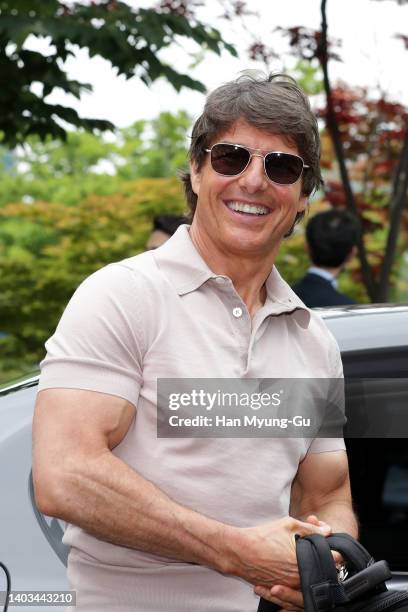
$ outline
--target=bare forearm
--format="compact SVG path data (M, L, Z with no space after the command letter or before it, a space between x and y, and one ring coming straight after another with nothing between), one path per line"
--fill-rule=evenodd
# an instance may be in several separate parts
M330 525L333 533L340 532L344 532L348 533L354 537L358 537L358 522L355 514L353 511L351 503L347 501L337 501L328 502L317 507L309 507L306 512L302 512L299 520L307 520L307 517L312 514L317 516L319 520L323 521Z
M290 515L305 521L309 516L314 515L320 520L331 526L333 532L346 532L355 537L358 533L358 524L352 508L352 499L350 486L347 455L343 450L330 452L311 454L300 464L297 476L292 486L290 510Z
M54 514L66 521L77 525L99 538L115 544L137 549L167 557L209 566L221 571L229 571L229 561L225 543L232 536L233 528L199 514L176 503L153 484L138 474L125 463L110 452L106 452L101 456L88 460L78 469L72 466L66 469L59 488L54 495Z
M288 517L253 527L240 528L231 526L206 517L175 502L153 484L142 477L121 460L108 451L98 455L70 465L64 464L63 477L57 478L56 474L48 480L48 484L53 483L53 494L40 508L46 514L59 517L68 522L77 525L102 540L166 557L209 567L223 573L237 576L252 584L286 584L296 587L299 581L294 546L294 533L302 534L320 532L320 528L301 523ZM44 487L44 479L34 473L34 479L38 478L40 488Z

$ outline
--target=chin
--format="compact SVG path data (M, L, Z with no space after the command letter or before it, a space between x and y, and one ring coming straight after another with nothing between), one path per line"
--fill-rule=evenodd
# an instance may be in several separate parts
M230 251L235 254L249 255L266 256L271 253L273 249L273 245L269 242L261 241L248 237L241 237L235 236L235 238L229 240L227 244Z

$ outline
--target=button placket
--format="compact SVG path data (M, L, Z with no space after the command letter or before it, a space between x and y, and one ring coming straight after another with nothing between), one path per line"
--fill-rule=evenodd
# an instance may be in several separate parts
M256 349L256 346L265 331L269 321L270 315L265 313L262 314L259 310L255 316L253 320L253 324L250 337L249 342L245 367L244 374L246 377L251 371L251 367L253 354Z
M222 292L224 298L223 300L231 318L232 327L232 331L237 340L237 346L240 364L239 368L240 372L247 360L247 352L250 339L251 328L250 317L245 306L241 300L229 278L220 276L215 279L224 279L224 283L216 283Z

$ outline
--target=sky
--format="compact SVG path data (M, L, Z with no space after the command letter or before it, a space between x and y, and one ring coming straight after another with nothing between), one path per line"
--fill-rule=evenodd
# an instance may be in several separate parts
M363 85L384 90L389 96L408 105L408 82L407 75L408 53L401 41L394 36L398 33L408 35L408 4L400 6L394 0L328 0L328 11L329 36L341 40L340 54L343 62L331 62L329 68L332 81L341 78L354 85ZM84 94L79 102L61 92L55 92L48 98L49 102L71 104L83 117L108 119L119 127L127 126L138 119L155 117L162 111L186 110L194 117L199 116L204 100L203 94L183 89L178 93L162 78L149 87L136 78L127 81L122 77L117 77L107 61L97 58L89 59L84 51L66 63L70 77L93 84L93 94ZM264 66L248 60L245 53L250 37L236 21L230 25L219 19L220 7L216 0L206 0L200 14L202 19L221 30L225 39L237 46L240 58L234 58L225 51L220 57L209 51L200 65L192 69L186 50L199 51L195 44L182 43L164 53L161 58L180 71L185 71L191 76L203 82L209 90L234 77L241 71L248 68L264 68ZM268 41L274 28L300 25L317 29L320 24L320 0L251 0L248 4L251 9L259 13L259 18L249 17L245 19L245 28L251 32L259 33L261 39ZM154 2L147 0L125 0L134 7L152 7ZM278 59L269 66L272 71L282 71L283 65ZM286 49L283 41L275 50L282 54Z

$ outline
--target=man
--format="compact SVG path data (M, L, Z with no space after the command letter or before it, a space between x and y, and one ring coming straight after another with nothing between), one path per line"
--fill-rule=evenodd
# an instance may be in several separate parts
M313 265L302 279L294 285L293 289L300 299L309 307L332 306L351 304L355 303L350 297L337 290L337 277L355 254L358 234L358 224L354 217L347 211L334 209L319 213L313 216L308 223L306 229L306 236L308 251Z
M152 250L158 248L168 240L175 232L179 226L188 222L187 218L181 215L169 214L162 214L154 217L153 222L153 228L146 243L146 250Z
M306 309L272 266L281 242L306 209L308 196L320 182L318 130L306 97L289 78L242 76L211 93L192 133L190 173L183 178L192 217L191 227L184 225L159 249L107 266L85 280L71 299L54 335L47 342L34 421L34 478L37 504L44 514L60 517L69 524L63 540L71 546L68 573L72 587L77 591L77 610L203 611L256 612L261 595L286 610L303 609L295 555L295 534L345 531L356 535L356 524L351 505L347 460L343 440L291 438L158 438L156 431L157 379L216 378L342 377L338 346L319 317Z

